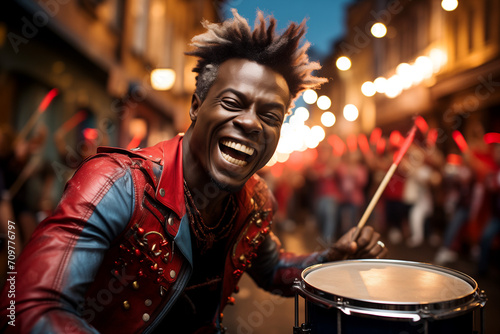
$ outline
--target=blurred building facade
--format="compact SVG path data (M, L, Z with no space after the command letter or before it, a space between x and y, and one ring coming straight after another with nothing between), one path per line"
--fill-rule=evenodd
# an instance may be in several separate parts
M448 12L441 8L441 1L425 0L420 1L402 0L358 0L348 10L346 36L336 43L332 53L323 63L322 75L331 79L317 94L330 96L332 102L331 111L337 115L337 124L329 130L346 137L348 133L369 133L374 127L381 127L385 133L398 128L402 133L408 130L414 115L422 115L431 126L440 130L438 142L451 142L445 140L453 130L463 131L467 140L474 141L475 137L481 137L478 128L483 127L483 131L500 131L500 0L461 0L456 10ZM359 118L354 122L347 122L342 115L345 104L353 104L359 109ZM377 77L386 85L372 96L366 96L360 89L365 82L369 82L374 90ZM382 38L375 38L370 30L375 22L385 23L387 34ZM353 65L346 71L338 70L335 66L336 60L343 55L349 57ZM322 111L313 106L313 112L318 119Z
M188 110L195 82L195 74L190 72L196 60L184 56L191 38L202 31L201 20L219 21L219 2L210 0L183 1L179 0L79 0L75 1L61 0L36 1L32 0L3 1L0 5L0 104L2 108L0 123L10 125L16 133L22 130L45 96L54 87L59 91L31 132L42 126L47 128L50 134L60 133L64 146L71 148L70 152L56 152L52 136L48 136L46 159L64 162L87 154L89 139L99 145L109 145L125 147L130 144L145 146L173 137L178 131L184 131L189 123ZM150 82L151 71L158 68L167 68L175 72L175 81L169 91L160 91L153 88ZM84 128L93 130L85 133Z

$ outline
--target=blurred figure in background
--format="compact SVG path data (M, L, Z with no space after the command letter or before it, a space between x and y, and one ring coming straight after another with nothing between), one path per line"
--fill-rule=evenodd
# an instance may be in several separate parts
M425 236L425 221L433 214L433 199L431 191L431 184L436 184L440 182L440 175L430 167L426 161L425 152L413 144L409 149L406 157L402 163L406 164L406 168L408 174L404 189L403 196L406 203L411 205L408 218L411 235L407 242L409 247L415 247L419 246L424 242Z
M331 245L336 238L336 233L338 229L339 204L340 194L337 181L336 169L339 161L333 155L333 147L325 141L320 143L317 148L318 156L311 167L307 171L309 180L313 181L315 204L314 211L319 232L322 239L327 245Z
M359 150L348 151L343 155L342 160L338 167L338 171L339 187L341 195L341 201L340 212L343 232L356 225L362 213L361 210L365 202L365 187L368 182L368 169L362 160L362 156Z
M50 174L50 169L48 172L47 165L43 164L42 152L47 139L48 132L47 128L44 124L40 124L33 131L32 135L26 139L22 138L17 138L14 132L8 127L2 127L2 148L0 156L0 164L4 180L4 190L2 195L3 207L11 205L12 211L8 219L14 221L19 232L16 235L16 252L20 252L23 246L28 240L33 232L38 222L37 214L46 203L44 203L44 185L46 180L46 176Z
M485 182L487 190L489 190L491 194L491 216L482 233L480 241L480 256L478 266L478 273L483 276L487 274L490 260L490 255L495 239L500 233L500 144L496 143L492 149L492 157L497 167L486 177Z
M449 154L445 165L443 169L443 186L445 193L444 208L448 218L448 223L445 232L442 246L437 253L434 262L440 265L454 262L458 259L458 254L453 248L454 244L456 246L458 234L466 222L470 219L473 189L475 182L475 176L467 161L463 161L462 156L455 154Z

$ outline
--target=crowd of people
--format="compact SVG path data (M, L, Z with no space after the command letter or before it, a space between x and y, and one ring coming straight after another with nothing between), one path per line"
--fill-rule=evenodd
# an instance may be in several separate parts
M415 141L410 147L390 181L370 218L370 224L383 233L392 244L405 243L407 247L416 248L425 244L436 248L434 263L441 265L450 265L463 256L477 262L478 275L487 274L493 255L499 249L498 236L500 232L500 144L492 140L481 141L475 146L459 148L455 142L448 143L447 152L433 141L420 131ZM293 164L281 166L273 165L266 174L274 188L281 212L278 216L280 227L288 230L300 221L314 221L323 243L330 244L339 236L357 223L393 161L393 157L399 148L398 143L389 144L382 150L377 151L375 142L368 151L361 146L346 145L344 151L339 151L335 141L326 139L318 146L312 156L298 158L292 155L291 160L309 160L299 166Z

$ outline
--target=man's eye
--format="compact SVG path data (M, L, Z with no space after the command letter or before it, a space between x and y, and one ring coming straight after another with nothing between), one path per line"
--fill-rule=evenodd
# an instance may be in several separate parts
M282 122L282 120L280 116L275 113L269 112L268 113L264 113L262 116L268 123L272 124L276 123L278 124Z
M241 109L241 107L238 101L234 99L230 98L222 98L221 101L222 106L226 109L232 111L236 111Z

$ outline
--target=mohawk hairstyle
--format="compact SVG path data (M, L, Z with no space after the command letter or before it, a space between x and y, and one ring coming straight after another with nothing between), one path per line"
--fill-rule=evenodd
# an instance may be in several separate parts
M192 71L197 73L196 82L196 93L203 102L217 75L219 65L230 58L242 58L268 66L283 76L288 84L291 96L290 105L300 92L309 88L313 89L318 87L328 79L313 76L311 72L322 68L318 62L311 62L306 52L311 44L307 42L300 48L299 44L306 30L305 20L299 25L293 21L281 35L275 35L276 19L270 15L268 28L262 11L258 11L253 32L246 19L237 14L236 9L231 9L234 17L221 23L211 23L205 20L201 23L208 31L194 37L191 44L196 49L185 53L199 58L196 66Z

